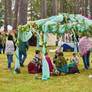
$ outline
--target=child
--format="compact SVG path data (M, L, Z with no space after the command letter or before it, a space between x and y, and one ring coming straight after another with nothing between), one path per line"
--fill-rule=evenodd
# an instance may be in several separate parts
M48 63L49 67L50 75L53 71L53 66L54 66L51 61L50 56L49 58L48 53L45 53L46 59Z
M36 55L35 56L28 65L28 72L31 74L36 74L35 78L38 79L38 73L42 72L41 71L41 65L42 67L41 60L41 54L40 50L36 50L35 54L36 52Z
M79 63L79 57L75 54L77 53L73 53L72 61L75 62L75 63L78 67Z
M8 68L10 71L11 67L11 63L13 59L14 47L13 38L11 34L10 36L9 34L8 39L6 42L6 52L8 60Z
M80 73L78 68L75 62L74 61L73 62L71 58L69 65L69 74L73 74Z

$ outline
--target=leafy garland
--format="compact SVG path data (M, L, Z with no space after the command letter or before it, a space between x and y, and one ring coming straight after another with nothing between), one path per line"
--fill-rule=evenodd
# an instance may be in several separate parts
M72 29L73 29L78 32L78 31L81 32L85 31L86 34L92 34L91 28L92 30L92 25L90 25L87 27L85 23L85 19L82 20L81 23L79 23L77 18L76 13L73 18L75 21L75 22L70 19L70 14L63 14L63 21L61 22L59 22L56 24L51 25L53 24L50 25L49 23L48 27L51 33L53 29L53 26L56 26L56 29L54 33L60 34L60 31L62 30L59 29L62 24L65 28L66 32ZM42 31L42 27L44 23L39 25L35 22L32 23L31 21L31 23L23 26L21 25L18 26L18 30L21 31L29 31L30 28L34 28L34 30L38 31L40 34ZM68 28L68 24L71 23L72 25L71 29ZM79 28L80 26L80 30ZM81 31L81 29L82 29L82 30ZM34 33L33 32L33 34L34 34Z
M34 22L35 23L28 24L23 26L21 25L18 26L18 31L31 31L28 29L33 28L37 31L38 29L38 31L42 30L42 25L44 24L41 24L39 25Z

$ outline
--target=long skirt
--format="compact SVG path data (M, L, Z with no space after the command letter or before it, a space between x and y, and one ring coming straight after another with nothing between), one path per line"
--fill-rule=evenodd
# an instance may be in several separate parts
M67 64L62 67L56 66L56 69L60 72L68 73L69 71L68 65Z
M30 74L34 74L42 72L41 71L41 66L39 69L38 66L34 65L36 64L30 63L28 65L28 71Z
M80 73L78 67L76 66L69 66L69 74Z

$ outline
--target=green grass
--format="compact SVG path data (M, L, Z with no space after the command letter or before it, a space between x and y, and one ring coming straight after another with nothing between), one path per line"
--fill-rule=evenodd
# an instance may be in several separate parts
M85 71L83 70L84 66L83 68L83 63L81 57L80 58L80 63L79 68L81 73L77 75L73 74L75 75L69 75L53 77L50 77L50 79L46 81L40 80L35 80L35 75L29 74L28 73L27 66L30 61L35 54L35 52L34 54L36 48L34 47L30 47L29 51L28 52L28 56L25 62L25 67L23 68L21 68L21 73L19 74L13 74L14 68L14 62L12 64L12 70L10 71L7 70L7 59L6 55L0 54L0 92L92 92L92 79L87 77L89 76L88 75L92 74L92 69L91 67L88 71ZM65 59L66 58L71 58L72 54L72 52L64 52ZM54 53L49 53L49 54L52 60ZM48 51L49 49L53 49L56 47L48 47ZM14 56L14 60L15 60L15 54ZM40 77L42 76L40 75L39 75ZM90 66L92 67L92 65Z

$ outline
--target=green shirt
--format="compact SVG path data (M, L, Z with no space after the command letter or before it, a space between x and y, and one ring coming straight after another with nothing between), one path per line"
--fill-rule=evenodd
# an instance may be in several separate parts
M63 67L66 63L67 65L67 62L63 56L58 56L57 60L56 61L56 66Z
M70 62L69 66L76 66L75 62L71 61L73 62Z
M19 46L19 52L26 52L26 51L28 48L28 42L19 42L18 48Z

